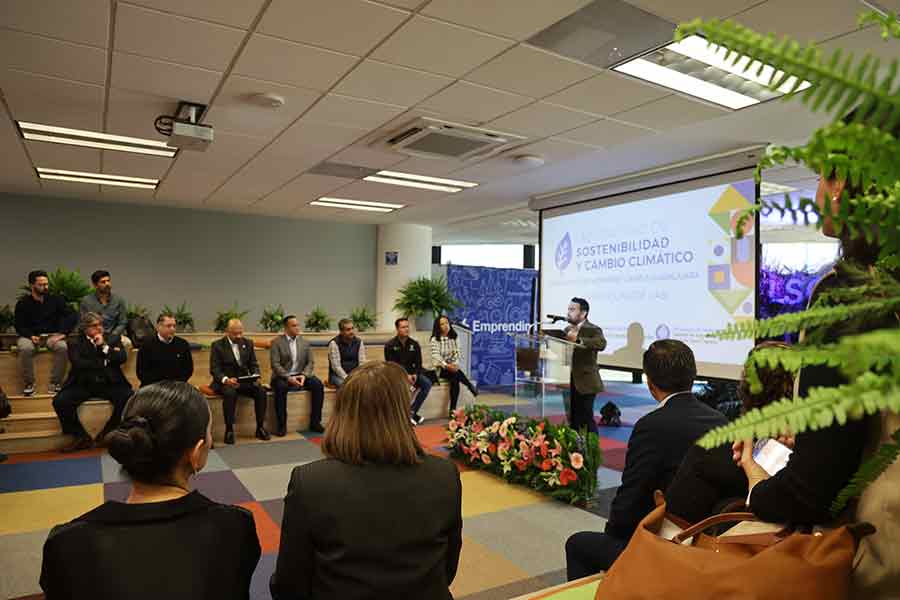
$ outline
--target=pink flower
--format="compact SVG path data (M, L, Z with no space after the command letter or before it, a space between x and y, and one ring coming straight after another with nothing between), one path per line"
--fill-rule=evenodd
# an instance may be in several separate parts
M519 461L515 461L515 465L518 470L521 471L525 471L528 465L528 461L524 460L517 460Z
M529 444L525 441L521 441L519 445L520 452L524 455L529 452L530 448Z
M472 426L472 432L477 434L484 430L484 426L483 423L479 422L475 422Z
M576 452L569 455L571 464L574 469L581 469L584 463L584 459L582 455Z
M448 429L452 432L455 432L459 427L459 423L455 420L451 420L448 425Z
M545 435L543 434L539 434L533 438L532 443L534 447L538 447L545 443Z
M499 430L499 435L502 437L506 438L508 434L508 427L507 422L504 422L500 425Z
M466 420L465 408L459 408L453 412L453 418L461 423L459 424L465 424Z
M505 440L504 440L499 443L498 448L498 452L507 452L510 450L511 446L509 442Z
M546 459L542 462L540 467L542 471L548 471L552 469L553 467L553 461L549 459Z
M560 482L562 486L566 486L570 483L576 482L578 478L576 472L569 468L565 468L560 474Z
M552 457L558 457L562 450L562 448L558 440L554 442L554 447L550 452Z
M491 457L487 454L481 454L481 459L484 464L491 464Z
M491 454L496 454L497 450L497 448L496 444L492 443L490 443L488 447L488 453Z

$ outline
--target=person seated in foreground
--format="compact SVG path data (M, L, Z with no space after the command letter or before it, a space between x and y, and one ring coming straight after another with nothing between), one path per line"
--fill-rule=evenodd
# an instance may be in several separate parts
M108 335L119 335L126 352L130 351L133 346L132 342L125 334L127 323L127 303L122 297L111 293L111 277L109 272L105 270L98 270L91 274L91 281L95 291L83 298L80 304L80 311L82 315L88 312L98 313L102 317L104 333Z
M324 432L321 422L324 397L324 388L322 383L314 374L314 357L309 345L299 334L301 329L296 315L286 315L283 320L284 334L273 340L270 349L270 362L272 370L271 385L273 391L275 408L278 424L276 435L282 437L286 435L287 413L287 395L290 390L305 390L310 392L311 406L309 431L320 433Z
M128 403L122 423L106 437L110 455L118 462L133 484L126 502L109 501L70 522L53 528L44 545L40 584L48 600L64 598L71 600L195 600L199 598L247 600L251 579L261 553L252 512L240 507L217 504L191 488L189 480L204 468L212 442L210 410L206 398L194 387L182 382L163 382L140 388Z
M225 336L212 344L210 352L210 370L212 377L211 387L215 392L223 397L223 410L226 429L224 440L229 445L235 443L234 427L236 402L239 395L251 398L254 402L256 421L256 438L268 441L271 437L264 427L267 406L267 394L259 382L260 370L252 341L243 336L243 325L239 319L230 319L227 324Z
M456 574L462 542L461 483L456 465L448 460L425 454L409 421L409 388L405 370L394 362L374 361L356 368L339 392L321 448L327 458L294 468L284 504L280 549L270 587L273 600L378 600L385 599L452 600L449 588Z
M362 340L356 336L354 324L351 319L346 318L339 320L339 335L332 339L328 344L329 367L329 383L337 388L341 387L348 376L355 368L366 361L365 346Z
M30 287L30 294L24 296L17 301L14 313L17 351L19 371L23 382L23 394L30 397L35 391L35 380L33 357L40 347L44 346L54 355L48 393L55 394L61 389L67 366L67 346L66 337L77 323L77 316L62 296L50 293L48 274L42 270L35 270L28 273L28 283Z
M93 398L105 399L113 404L113 413L98 438L101 442L106 434L118 425L122 411L133 391L121 368L127 358L127 354L118 336L104 334L101 315L88 312L82 316L78 334L67 347L71 368L66 381L53 400L53 406L61 424L63 433L74 436L74 441L62 449L64 453L90 448L94 443L78 419L77 410L81 404Z
M733 461L733 452L730 445L724 445L708 450L694 444L687 453L665 495L667 512L691 523L696 523L711 515L718 513L729 504L746 500L748 481L745 472ZM759 393L753 393L747 380L743 377L737 389L742 403L742 414L755 408L761 408L775 401L793 396L794 378L791 372L781 368L759 368L758 372L763 388ZM788 348L787 344L772 341L759 343L750 353L767 348ZM778 441L789 447L793 447L793 438L782 436Z
M640 521L654 508L654 491L667 489L682 460L694 442L711 429L727 422L722 414L699 401L691 391L697 371L693 351L681 341L668 339L655 341L643 355L643 368L650 394L660 405L637 421L629 440L621 484L613 500L604 533L594 532L578 532L566 541L567 576L570 581L608 570L625 548Z
M473 396L478 396L478 390L470 381L459 365L460 355L458 340L458 335L451 325L449 318L445 315L441 315L434 321L432 335L430 339L432 362L433 366L437 371L439 376L447 379L450 383L450 401L449 412L452 413L457 407L460 391L460 384L465 385Z
M143 386L166 380L187 382L193 374L194 365L189 343L183 338L176 335L176 321L173 315L164 313L157 316L156 335L152 338L144 342L138 353L136 368L137 376Z
M399 364L406 370L409 383L417 390L416 395L410 408L410 419L413 425L421 424L423 419L418 412L428 396L432 385L431 379L424 374L421 347L417 341L410 337L410 324L408 318L400 318L395 321L396 336L385 344L384 351L385 360Z

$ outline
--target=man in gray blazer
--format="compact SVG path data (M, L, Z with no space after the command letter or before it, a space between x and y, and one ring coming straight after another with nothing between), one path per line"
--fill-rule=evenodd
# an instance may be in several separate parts
M324 385L314 374L314 360L310 345L300 337L300 326L296 316L288 315L283 320L284 334L273 340L270 351L272 373L271 386L273 391L275 408L278 424L276 435L282 437L286 435L287 421L287 395L290 390L303 390L311 392L311 410L309 430L318 433L324 432L321 422L322 409L324 397Z

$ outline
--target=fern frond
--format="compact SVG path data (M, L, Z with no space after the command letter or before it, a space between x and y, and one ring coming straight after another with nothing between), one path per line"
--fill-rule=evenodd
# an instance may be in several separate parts
M893 12L885 14L876 11L872 11L859 16L858 22L861 27L874 23L878 24L882 30L881 35L883 39L887 40L891 37L896 39L900 39L900 22L897 15Z
M823 306L814 307L802 312L785 314L768 319L729 324L726 329L710 334L710 336L723 340L770 338L814 328L827 327L853 319L864 318L875 320L879 317L900 310L900 296L890 298L876 299L851 305Z
M703 448L710 449L729 442L757 438L776 437L787 431L795 435L808 431L829 427L835 422L843 425L850 419L857 420L865 415L887 410L900 413L900 385L894 375L881 375L865 372L850 383L836 387L825 387L811 388L806 398L791 399L785 398L758 409L753 409L729 424L710 431L697 442Z
M837 516L846 506L850 500L861 496L866 487L878 479L881 475L900 455L900 428L890 436L893 441L882 444L877 450L874 455L862 463L847 485L839 493L833 502L831 508L832 515Z
M795 77L791 92L786 98L796 97L793 93L806 80L812 84L800 98L813 112L823 108L829 113L844 114L860 101L863 108L858 117L877 124L876 115L887 121L887 129L891 129L900 119L900 94L892 88L898 60L893 60L883 82L878 80L879 61L867 54L856 64L849 55L842 62L841 50L836 50L827 61L817 46L811 43L805 46L786 38L777 43L773 35L763 36L733 21L697 20L678 26L675 39L680 40L690 35L697 34L704 36L710 44L723 47L734 53L735 64L743 56L749 57L748 66L754 61L774 67L780 74L773 77L768 86L775 91L791 77Z

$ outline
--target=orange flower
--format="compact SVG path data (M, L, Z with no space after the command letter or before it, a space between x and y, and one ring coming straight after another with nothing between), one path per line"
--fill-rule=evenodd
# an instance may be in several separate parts
M573 469L569 468L565 468L560 474L560 482L562 486L566 486L570 483L574 483L578 479L577 475Z
M491 462L491 457L487 454L481 454L481 459L484 464L490 464Z
M490 443L488 447L488 453L491 454L496 454L497 450L497 448L496 444L492 443Z
M519 471L525 471L528 465L528 462L524 460L517 460L516 462L515 460L515 465Z
M569 455L571 464L574 469L581 469L584 463L584 459L582 455L576 452Z
M541 463L541 467L540 467L542 471L548 471L552 469L553 467L553 461L550 459L546 459Z

